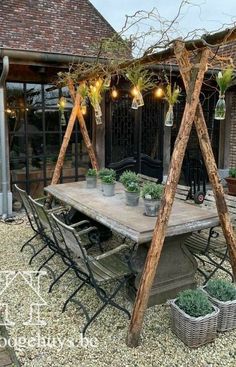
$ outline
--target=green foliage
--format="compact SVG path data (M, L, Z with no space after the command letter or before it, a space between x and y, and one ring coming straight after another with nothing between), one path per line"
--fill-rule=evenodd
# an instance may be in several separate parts
M77 90L78 90L78 92L82 98L83 99L85 99L88 95L88 88L86 84L86 82L85 84L84 82L80 84Z
M234 69L233 70L232 66L228 66L223 72L219 72L217 78L216 76L216 81L219 87L221 95L223 95L230 85L232 81L233 77L233 73Z
M136 182L130 181L132 182L127 182L126 186L125 187L128 192L134 192L139 193L140 191L140 186L138 182Z
M213 312L213 308L208 298L204 293L199 290L184 290L178 294L176 303L180 309L184 311L187 314L193 317L197 317L204 316Z
M100 104L102 100L102 94L106 89L105 85L104 87L104 83L103 79L99 78L99 79L95 81L89 86L87 94L91 103L91 104L94 108L98 105L96 104Z
M229 171L229 176L233 178L236 178L236 168L230 168Z
M165 96L164 98L168 101L169 105L173 105L177 103L180 95L181 90L180 89L177 85L176 87L176 83L174 84L173 88L173 90L171 85L168 81L168 83L165 90Z
M142 66L136 65L129 68L126 73L126 76L135 88L136 87L139 91L139 92L151 89L155 86L155 84L152 80L153 74L149 72L151 71L144 69Z
M164 188L163 185L154 183L155 182L148 182L143 185L142 193L142 197L148 199L152 199L157 200L161 198L163 191Z
M97 176L97 170L95 169L88 169L87 174L86 172L86 176L95 177Z
M127 170L123 172L120 178L120 182L124 185L125 189L129 192L140 192L140 188L138 175L136 173L129 170Z
M231 282L221 279L217 279L208 281L206 288L206 289L210 296L211 296L223 302L229 301L236 300L236 288Z
M98 176L102 181L102 177L106 176L110 176L111 174L114 178L115 180L116 178L116 172L112 169L104 168L100 170L99 169Z
M111 173L110 175L106 175L101 177L101 179L102 183L107 184L115 184L115 178Z

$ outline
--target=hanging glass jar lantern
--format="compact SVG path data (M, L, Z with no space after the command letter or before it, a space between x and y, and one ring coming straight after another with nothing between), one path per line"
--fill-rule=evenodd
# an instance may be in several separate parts
M173 106L174 105L170 104L168 110L166 114L165 121L165 126L171 127L172 126L173 126L174 119L174 115Z
M62 96L59 100L58 103L58 105L60 113L60 122L61 126L66 126L66 120L64 110L65 112L66 102L66 98Z
M99 103L96 103L94 107L95 115L95 120L97 125L103 124L102 123L102 111Z
M80 108L81 106L81 111L82 115L86 115L87 113L87 103L85 98L84 98L81 103Z
M215 108L215 113L214 118L217 120L223 120L225 119L226 109L225 97L224 95L220 95Z
M219 98L216 105L214 118L217 120L224 120L225 118L226 112L225 93L231 84L233 77L233 73L234 69L232 65L230 65L224 70L219 72L217 76L216 77L216 81L218 85L219 89Z
M144 106L144 102L142 94L139 89L138 87L134 87L132 90L132 95L134 96L131 107L133 109L138 109L140 107Z

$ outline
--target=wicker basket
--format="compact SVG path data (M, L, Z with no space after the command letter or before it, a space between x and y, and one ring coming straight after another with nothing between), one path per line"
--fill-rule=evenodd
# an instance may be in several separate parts
M216 338L217 332L217 325L219 310L216 306L213 305L214 310L212 313L202 317L192 317L187 314L176 305L176 299L170 301L171 311L171 328L174 333L189 347L194 348L201 346L208 343L212 341Z
M219 314L217 329L219 331L228 331L233 329L236 328L236 300L223 302L209 295L209 293L205 290L206 286L205 285L202 289L207 295L209 299L214 305L218 307L220 311Z

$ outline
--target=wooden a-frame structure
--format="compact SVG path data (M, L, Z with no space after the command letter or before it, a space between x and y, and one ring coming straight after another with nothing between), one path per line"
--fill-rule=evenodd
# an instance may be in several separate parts
M144 56L144 58L124 63L120 65L120 69L126 67L130 64L138 64L145 65L162 62L174 56L177 61L186 91L186 102L181 124L172 155L167 179L161 204L154 231L153 237L146 260L135 302L127 337L127 346L134 347L138 345L145 312L148 302L150 292L160 257L165 238L166 231L175 195L176 188L179 180L184 155L193 123L195 124L200 146L208 174L214 193L219 219L229 250L229 255L234 277L236 280L236 237L234 233L224 195L223 188L221 184L208 133L207 128L199 98L204 77L209 61L210 47L236 40L236 28L232 28L212 35L206 35L199 39L185 42L181 40L174 41L172 47L158 53ZM75 92L75 88L71 80L68 85L74 104L57 162L51 184L56 184L59 179L64 160L65 153L67 148L76 118L77 116L79 122L81 131L91 162L93 168L98 169L97 159L91 143L80 107L80 98L79 94ZM96 75L83 75L82 79L91 79ZM195 56L190 60L189 51L194 51Z

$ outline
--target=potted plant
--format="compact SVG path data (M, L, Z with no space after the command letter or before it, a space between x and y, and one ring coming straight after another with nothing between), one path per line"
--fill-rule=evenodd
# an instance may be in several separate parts
M137 206L139 202L140 190L139 180L138 175L134 172L127 170L122 173L122 174L120 178L120 182L124 185L125 189L126 200L126 204L129 206Z
M148 216L157 216L157 213L160 206L160 201L163 191L163 185L154 183L155 182L148 182L143 185L142 194L142 195L144 202L145 210L145 214Z
M225 118L226 111L225 94L226 91L230 85L232 81L233 77L233 67L229 65L224 71L220 71L217 76L216 79L219 89L219 98L216 105L215 110L215 114L214 118L217 120L224 120Z
M101 182L101 189L103 192L103 185L102 178L105 176L113 175L115 180L116 178L116 174L115 170L107 168L104 168L100 170L99 169L98 176L100 178Z
M111 169L112 170L107 171L107 173L106 175L102 175L101 180L102 181L103 193L104 196L114 196L115 194L115 182L116 182L115 178L116 178L114 173L115 171Z
M231 195L236 196L236 168L230 168L229 171L229 177L226 177L225 179L227 183L228 189L228 194Z
M96 188L97 182L97 170L95 169L88 169L87 174L86 172L86 176L87 188L92 189L92 188Z
M171 330L189 347L198 347L214 340L217 333L217 325L219 310L215 305L211 304L207 296L200 290L184 290L178 294L177 298L170 301L171 311Z
M209 299L214 305L218 307L220 311L219 314L217 330L220 331L225 331L234 329L236 326L236 289L235 285L228 281L221 279L215 279L213 280L209 280L207 284L203 288L207 295Z

